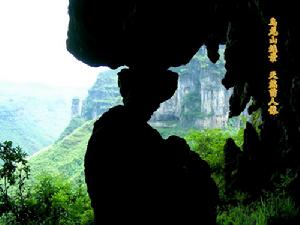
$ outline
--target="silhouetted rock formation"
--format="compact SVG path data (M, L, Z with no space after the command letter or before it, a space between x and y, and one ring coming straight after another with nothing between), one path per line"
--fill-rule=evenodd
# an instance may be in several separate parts
M248 102L253 98L253 105L248 108L249 113L261 108L262 126L259 134L249 134L252 138L247 141L248 135L245 136L244 149L248 149L249 154L243 154L247 159L242 162L253 162L257 159L262 172L255 170L255 176L261 176L258 183L253 185L253 190L257 191L263 186L268 186L273 173L282 171L288 168L297 169L300 164L300 121L299 92L300 86L299 77L300 47L299 43L300 37L298 18L298 8L295 1L248 0L242 1L233 0L229 1L213 0L201 1L201 6L196 2L154 2L122 1L70 0L69 14L70 20L67 44L68 50L77 58L92 66L107 66L114 68L125 65L132 69L153 67L165 70L171 66L186 64L203 44L207 45L209 58L214 62L218 59L218 45L226 42L225 59L227 72L222 84L227 88L233 87L233 94L230 100L230 115L235 116L244 110ZM268 53L269 39L268 34L270 17L276 17L278 24L277 28L279 33L277 46L278 50L278 61L274 67L278 73L278 97L280 114L275 117L268 115L268 108L269 97L268 88L268 76L271 68L268 59ZM259 138L261 152L257 151L253 142ZM147 79L152 80L151 74ZM143 86L143 82L138 85Z
M88 147L85 159L85 171L88 190L94 210L97 224L207 224L215 224L216 217L217 189L215 184L210 176L209 168L206 162L202 161L196 153L191 152L185 140L174 136L164 140L157 131L147 124L153 112L158 108L160 103L170 98L177 88L177 74L173 72L151 71L153 79L147 81L148 76L141 76L141 73L151 73L138 70L134 71L124 69L119 74L119 83L121 95L123 96L124 106L117 106L104 113L96 123Z
M242 154L242 153L238 146L237 146L232 138L226 139L226 143L224 147L224 168L225 188L225 193L230 195L231 191L236 190L237 186L236 181L238 180L237 176L239 164L241 159L240 158Z
M246 127L244 131L244 137L243 152L240 163L238 169L238 174L239 186L241 190L251 193L255 194L259 194L262 187L266 186L266 184L271 175L272 174L268 174L269 168L265 168L265 163L269 159L265 157L269 155L268 149L263 148L257 133L255 129L251 124L252 123L247 122ZM271 155L270 158L271 161Z
M67 45L70 52L79 59L92 66L107 66L114 68L125 65L131 67L138 65L143 65L148 68L151 64L166 69L171 66L177 66L188 63L204 42L209 32L210 18L214 18L213 11L213 5L209 1L205 2L201 2L203 8L199 8L198 2L190 2L186 5L181 2L159 2L113 1L81 0L70 0L69 10L70 18Z
M247 122L246 127L244 131L244 142L242 147L243 151L238 148L232 139L228 139L224 147L225 165L224 169L225 177L225 187L227 192L229 193L234 190L241 190L250 193L254 196L260 195L260 191L263 187L265 188L270 185L269 181L270 181L272 175L276 168L280 164L273 163L278 156L274 148L272 149L266 148L261 141L255 129L251 123ZM264 166L267 162L268 167ZM268 162L269 159L272 163Z

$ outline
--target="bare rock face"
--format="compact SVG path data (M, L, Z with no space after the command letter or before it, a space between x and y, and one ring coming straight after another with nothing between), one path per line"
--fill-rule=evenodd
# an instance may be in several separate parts
M210 62L206 55L207 51L203 46L187 65L173 69L179 73L179 78L177 90L171 99L161 104L159 109L154 114L151 120L151 124L160 127L168 127L177 126L183 128L195 128L199 129L208 128L220 128L224 127L228 119L229 110L228 103L231 91L226 89L222 86L221 81L225 74L224 63L223 57L218 63L214 64ZM225 50L222 46L221 51Z
M80 110L81 112L80 107L80 99L78 98L74 98L72 99L71 112L71 118L73 118L80 115Z
M96 119L111 107L121 103L122 100L119 91L117 83L117 72L121 70L112 71L114 70L109 70L99 74L96 81L90 89L89 89L87 97L83 101L81 112L81 117L87 120Z

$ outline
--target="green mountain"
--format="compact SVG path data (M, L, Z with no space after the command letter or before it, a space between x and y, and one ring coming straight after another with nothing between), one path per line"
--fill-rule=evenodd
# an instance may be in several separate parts
M20 147L29 154L31 154L53 143L59 136L68 124L71 116L71 98L76 95L82 96L84 94L84 90L77 88L57 87L38 84L4 83L3 81L0 85L0 141L11 140L16 145L22 146Z
M92 131L94 121L92 120L86 122L82 125L71 132L71 133L55 143L41 150L30 157L29 160L33 177L37 176L41 173L46 172L52 174L60 174L65 175L68 179L73 180L81 180L84 178L83 173L83 160L87 144Z

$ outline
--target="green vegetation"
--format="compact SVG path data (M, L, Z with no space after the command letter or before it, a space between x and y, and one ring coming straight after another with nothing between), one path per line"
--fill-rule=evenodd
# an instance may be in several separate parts
M21 203L16 193L12 193L11 195L15 200L10 210L0 212L0 225L58 225L72 225L76 224L81 225L88 225L93 223L93 211L90 205L90 201L88 197L85 184L81 183L74 183L63 177L44 174L37 177L34 182L26 182L26 190L23 191L23 198Z
M69 124L64 130L56 142L60 141L61 140L65 137L72 133L75 129L83 125L86 121L86 120L81 117L77 116L77 117L72 118L70 122L69 123Z
M264 192L260 197L255 200L251 200L251 196L244 194L246 193L237 192L232 196L223 196L222 203L219 207L219 211L217 219L219 225L250 225L254 224L259 225L294 225L299 224L299 219L300 211L291 197L286 191L286 190L289 185L295 179L295 174L291 174L289 170L287 173L278 175L279 179L274 183L275 189L272 191Z
M0 225L23 225L27 224L36 225L55 225L92 224L93 218L93 213L87 193L86 187L83 182L73 182L62 176L51 175L43 173L28 181L30 169L26 159L26 153L19 147L13 147L12 142L0 143L0 156L2 168L0 170Z
M184 137L188 132L189 131L184 129L180 129L177 127L165 128L160 127L156 128L158 130L162 137L166 139L167 138L172 135L174 135L184 138Z
M235 206L229 205L223 209L219 209L219 213L217 219L217 223L220 225L279 225L297 224L293 222L298 218L299 211L296 207L292 199L288 195L278 192L280 193L270 193L266 196L261 197L260 199L250 203L251 204L239 203Z
M10 213L14 214L16 221L22 221L23 212L23 206L25 203L25 197L24 190L25 180L28 179L30 169L25 158L27 154L21 150L20 146L14 147L13 146L11 141L5 141L4 143L0 143L0 160L1 164L0 175L0 215Z
M70 135L68 135L59 141L50 146L34 155L29 160L32 171L33 177L44 171L48 173L55 174L62 174L66 177L71 180L78 181L78 180L82 181L84 177L83 174L83 160L88 140L91 134L93 126L93 120L86 122L81 126L73 131Z
M53 145L37 154L33 156L29 159L32 173L32 179L28 180L22 191L24 198L22 205L19 200L14 202L16 211L2 212L0 219L0 224L91 224L93 216L92 210L83 179L83 159L86 148L87 142L91 133L93 121L88 121ZM217 129L179 131L174 128L165 128L160 131L166 136L176 132L187 140L192 150L198 153L212 168L213 176L220 190L220 203L218 209L218 215L217 219L218 225L251 225L249 224L268 225L289 224L298 218L299 212L290 196L284 191L286 186L290 181L289 176L283 176L274 192L267 192L257 199L252 199L244 193L236 192L230 196L224 195L223 161L223 147L227 138L232 137L239 146L241 146L243 137L242 129L239 131L230 127L225 130ZM11 196L17 196L15 191L19 188L12 188ZM19 214L19 218L23 218L22 223L18 222L18 216L17 211Z
M252 113L251 116L251 120L253 125L256 130L256 131L259 135L261 131L260 128L261 124L262 126L261 110L262 109L258 109L258 110Z
M273 191L265 192L260 198L252 200L247 194L240 192L235 192L235 194L231 196L226 196L224 192L224 187L225 183L223 175L224 158L223 157L223 147L227 138L232 137L239 147L241 147L243 140L243 129L235 130L231 128L226 130L216 129L209 129L200 131L194 130L190 131L185 137L192 150L198 153L202 159L206 160L210 166L212 171L212 175L219 189L220 201L218 209L217 224L220 225L277 225L298 224L294 222L299 218L299 211L292 199L285 191L287 186L291 182L291 178L286 175L281 175L281 181L276 185L277 189Z
M185 138L192 150L199 154L201 158L208 162L212 170L212 172L216 172L220 173L223 169L224 161L223 152L223 148L227 139L230 137L234 139L237 144L241 144L243 140L243 130L238 131L238 130L232 131L234 130L210 129L206 129L201 131L195 130L191 130L185 137Z

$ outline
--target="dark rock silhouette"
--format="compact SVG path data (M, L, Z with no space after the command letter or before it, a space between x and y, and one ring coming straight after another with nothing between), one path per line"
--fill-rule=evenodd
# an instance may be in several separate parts
M226 44L225 57L226 62L225 67L227 71L222 83L227 88L233 87L233 94L230 100L230 116L240 115L252 98L252 106L248 107L249 114L260 108L262 122L260 138L265 154L270 153L271 157L265 162L264 168L272 173L280 172L285 168L297 168L300 164L299 138L300 134L299 83L299 41L298 8L295 2L262 0L230 1L201 1L201 4L188 2L158 2L151 2L125 1L70 0L69 9L70 20L67 43L68 50L78 59L92 66L107 66L114 68L125 65L131 68L143 65L145 69L150 62L152 66L166 70L170 67L186 64L203 44L208 48L208 56L214 63L218 58L218 44ZM268 74L271 68L268 59L268 22L272 16L277 19L279 36L278 43L279 59L275 66L279 76L278 84L279 88L278 95L280 114L275 117L269 116L268 111L269 94L267 89L268 83ZM273 155L274 145L276 153ZM276 138L269 136L275 134ZM272 128L278 129L277 133Z
M248 108L249 113L261 111L261 119L260 132L256 133L255 128L246 128L244 139L243 152L239 165L239 182L246 191L256 193L269 187L273 174L278 174L290 169L294 171L300 166L300 112L299 101L300 77L299 68L300 36L298 20L299 14L296 1L247 0L243 1L225 1L213 0L197 2L157 2L126 1L70 0L69 9L70 20L68 33L67 48L76 58L91 66L108 66L112 68L117 68L124 65L130 68L159 68L164 71L173 66L179 66L187 63L202 45L206 45L208 49L208 56L214 63L218 58L218 44L226 44L225 57L226 62L225 67L227 71L222 83L227 89L233 87L233 94L230 100L230 116L239 115L247 106L251 99L252 104ZM270 97L268 91L268 75L271 69L276 69L279 75L278 84L278 109L280 113L276 116L269 115L268 110ZM278 23L278 60L272 67L268 59L269 36L268 38L269 22L271 17L275 17ZM145 81L156 80L155 76L151 73L144 73ZM151 89L151 93L156 92L155 88ZM142 81L140 87L144 86Z
M227 139L224 147L224 169L225 189L225 193L230 195L231 191L238 189L236 188L237 184L236 183L238 179L238 170L240 163L242 153L239 147L237 146L232 138L228 138L230 139Z
M267 180L265 180L266 172L264 169L264 162L262 157L263 151L258 135L255 129L251 123L247 122L246 127L244 131L244 135L243 154L241 158L241 162L239 166L239 176L240 188L244 191L246 191L254 194L258 192L260 188L264 185ZM255 174L255 176L252 175Z
M225 166L224 167L225 185L225 189L228 194L235 190L239 190L250 193L254 196L258 196L260 193L260 188L268 186L272 175L269 168L265 168L265 163L268 159L269 154L268 150L264 148L255 129L251 123L247 122L246 127L244 131L244 142L242 148L243 152L235 143L233 139L228 139L224 147Z
M216 224L216 207L218 196L217 188L210 175L209 167L205 161L201 160L196 153L191 152L185 140L175 136L171 136L166 140L161 137L159 133L147 123L154 111L158 108L160 103L170 98L177 88L177 74L173 72L156 70L148 71L123 69L119 74L119 81L120 91L123 98L124 106L120 105L112 108L101 116L99 120L95 122L93 133L90 139L85 158L85 171L88 190L94 210L96 223L101 224L204 224ZM147 80L145 73L152 73L152 80Z

